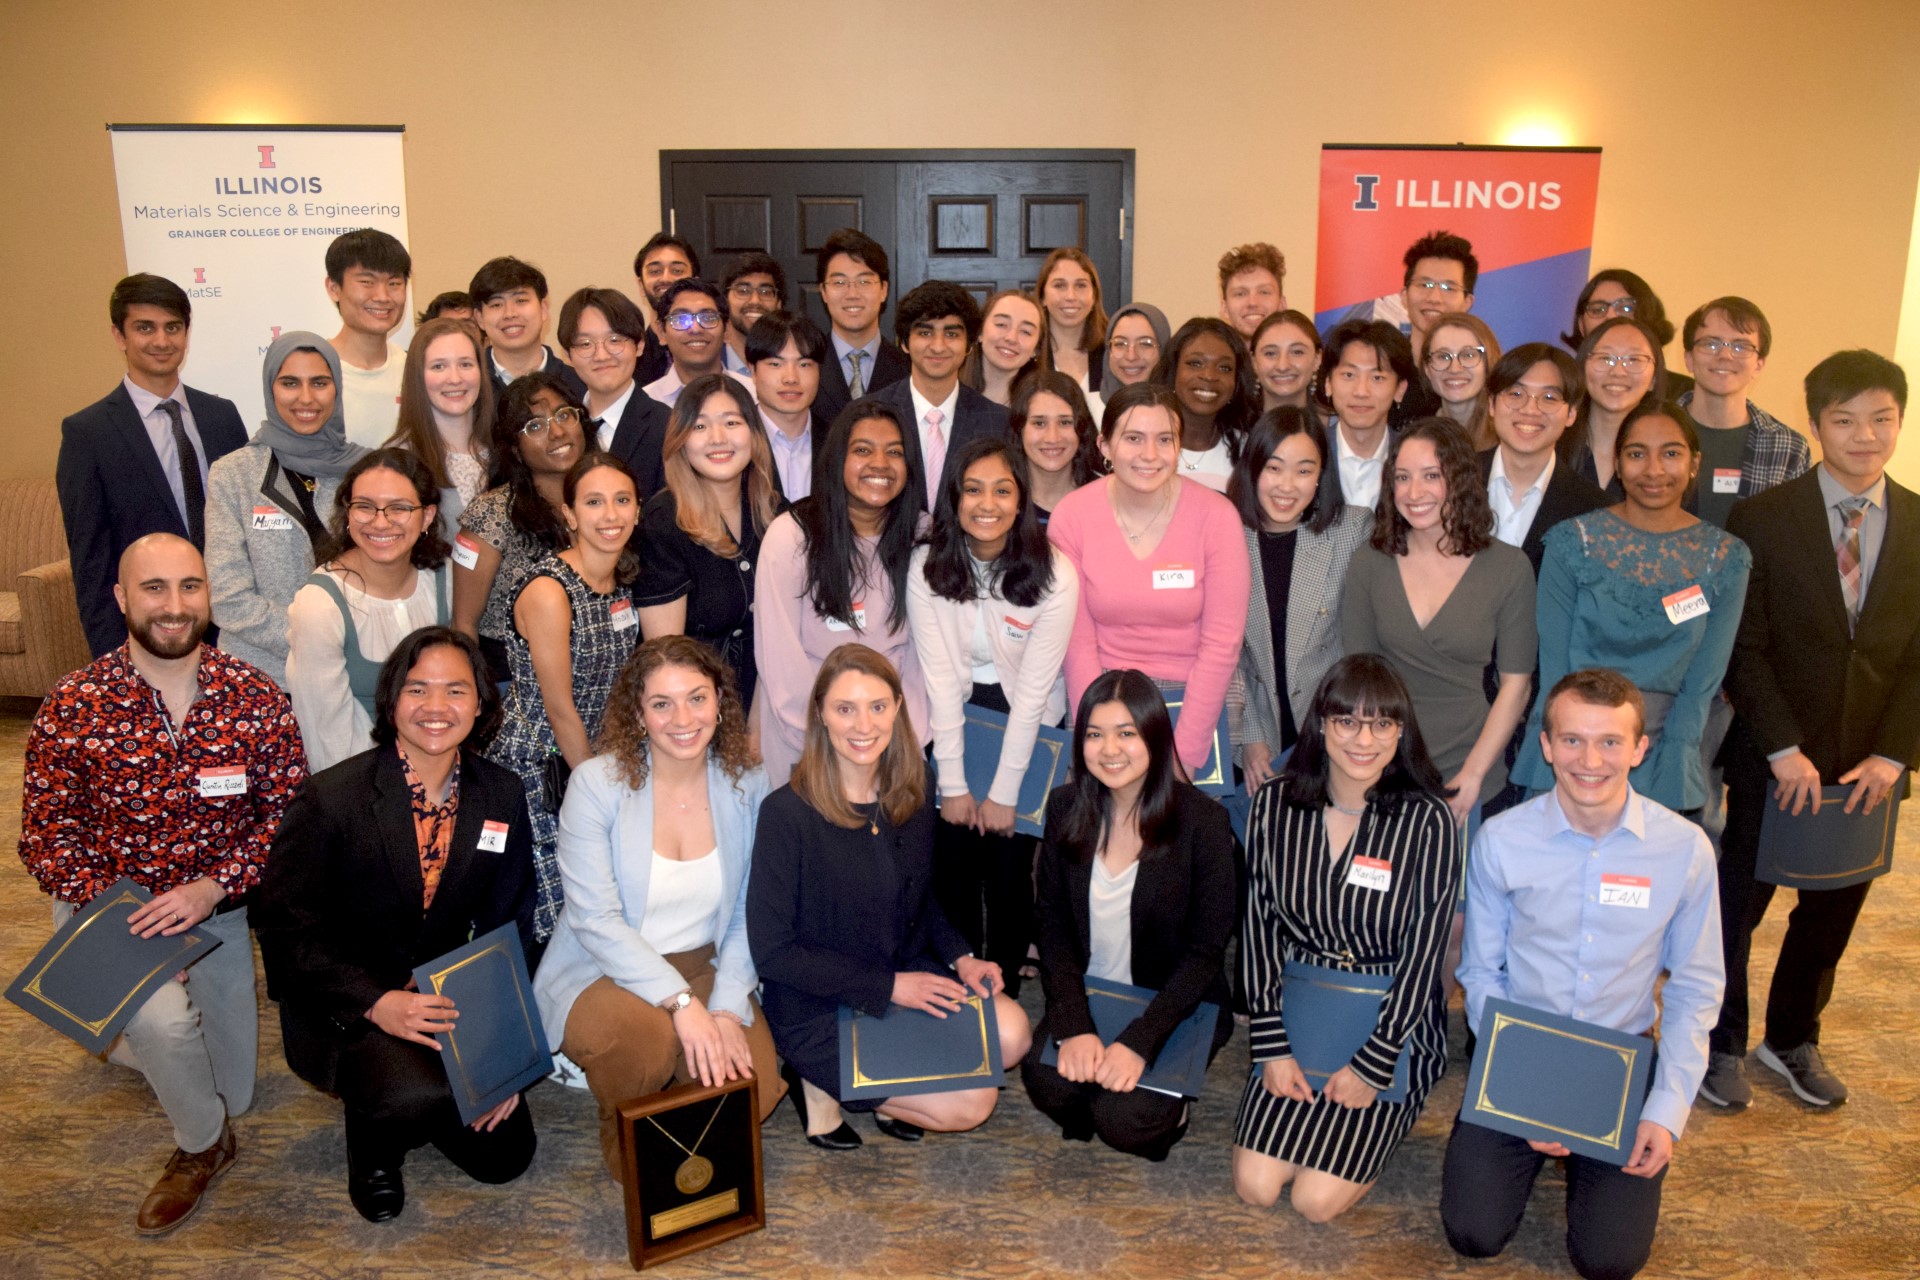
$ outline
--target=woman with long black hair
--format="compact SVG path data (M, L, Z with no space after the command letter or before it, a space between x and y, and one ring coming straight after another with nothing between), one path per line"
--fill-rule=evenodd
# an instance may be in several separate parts
M1099 424L1078 386L1069 376L1053 370L1037 370L1021 377L1015 384L1008 416L1008 431L1025 461L1031 486L1028 496L1043 530L1055 506L1075 489L1092 482L1105 472L1105 464L1099 452Z

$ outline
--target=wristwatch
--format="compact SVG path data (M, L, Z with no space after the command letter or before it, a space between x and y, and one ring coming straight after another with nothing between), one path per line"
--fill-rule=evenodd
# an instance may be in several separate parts
M661 1003L659 1007L671 1014L676 1013L690 1006L694 999L690 990L685 990Z

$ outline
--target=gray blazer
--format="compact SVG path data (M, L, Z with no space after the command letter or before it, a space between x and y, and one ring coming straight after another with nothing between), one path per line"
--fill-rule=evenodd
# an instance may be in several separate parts
M1372 511L1348 504L1325 533L1317 535L1301 527L1288 597L1285 670L1277 668L1271 641L1271 621L1262 580L1257 530L1244 531L1253 571L1245 639L1238 667L1246 698L1241 742L1266 742L1277 757L1281 738L1280 695L1284 689L1297 726L1303 722L1318 684L1343 653L1340 612L1342 587L1353 552L1367 541L1374 520Z
M251 443L217 460L209 470L206 503L206 561L214 622L220 627L219 647L228 654L254 665L285 689L290 604L315 568L312 543L299 517L299 505L287 487L294 482L282 471L270 487L266 482L273 454L266 445ZM319 476L312 497L316 514L324 521L330 519L339 478Z
M654 817L651 785L636 790L625 784L614 757L602 754L572 772L559 818L557 856L564 887L564 909L534 978L534 995L550 1044L560 1046L573 1002L602 975L652 1005L687 988L679 972L640 935L652 866ZM743 773L736 784L710 756L708 764L708 792L723 881L720 902L711 923L717 977L707 1007L753 1021L749 997L759 983L747 940L746 901L749 868L760 806L771 790L765 772L757 766Z

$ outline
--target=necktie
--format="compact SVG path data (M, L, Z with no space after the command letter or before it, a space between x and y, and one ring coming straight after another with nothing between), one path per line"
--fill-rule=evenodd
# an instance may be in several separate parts
M589 426L596 443L596 449L605 450L610 449L611 441L605 433L606 424L604 419L596 417L589 419Z
M865 357L863 352L855 350L849 353L849 359L852 369L852 375L849 381L849 391L851 398L858 399L864 394L864 384L861 365Z
M944 415L940 409L929 409L924 417L928 428L926 468L927 472L927 483L930 499L937 493L937 488L942 471L947 446L942 427Z
M1836 543L1836 555L1844 601L1851 631L1857 623L1862 596L1860 529L1866 513L1866 499L1854 498L1835 505L1842 519L1842 528Z
M205 541L204 522L205 493L201 475L199 455L185 429L180 405L172 399L161 401L158 407L166 413L175 447L186 512L186 521L190 539L195 547L204 550Z

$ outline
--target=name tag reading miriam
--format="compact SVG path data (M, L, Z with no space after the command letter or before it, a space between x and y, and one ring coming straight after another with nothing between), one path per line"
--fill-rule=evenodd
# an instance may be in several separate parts
M1710 612L1710 606L1700 585L1695 584L1664 597L1662 602L1670 622L1676 626Z
M1643 909L1649 909L1651 904L1651 878L1614 874L1602 874L1599 898L1600 905Z
M196 775L199 796L211 798L240 795L247 793L248 781L244 765L203 769Z
M1152 585L1154 590L1183 589L1193 589L1197 584L1196 570L1191 566L1176 564L1170 564L1155 567L1152 572Z
M1392 865L1385 860L1356 854L1347 879L1347 885L1384 893L1390 889L1392 874Z

